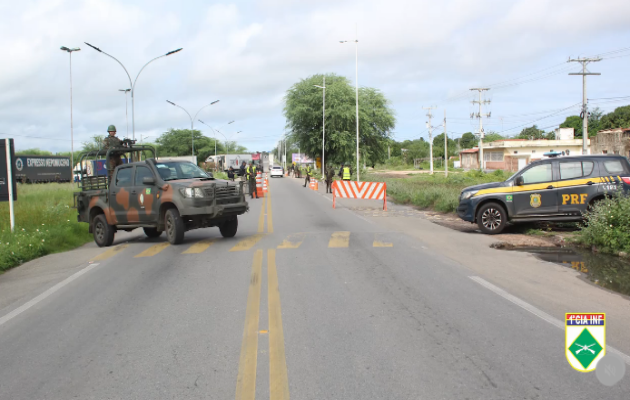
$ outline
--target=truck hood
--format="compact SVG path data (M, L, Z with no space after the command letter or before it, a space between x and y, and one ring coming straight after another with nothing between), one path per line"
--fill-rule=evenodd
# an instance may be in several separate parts
M201 187L210 187L216 184L217 187L230 186L238 186L238 183L225 180L216 179L212 180L186 179L179 180L169 180L164 183L171 185L175 188Z
M512 184L509 182L504 181L502 182L495 182L476 185L471 186L467 187L462 190L462 193L468 191L476 191L484 189L503 187L508 187Z

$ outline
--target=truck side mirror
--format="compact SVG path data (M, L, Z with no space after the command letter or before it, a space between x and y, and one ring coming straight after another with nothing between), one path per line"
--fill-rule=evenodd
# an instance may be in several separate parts
M523 176L518 176L515 180L515 185L520 186L522 186L524 184L524 180Z
M142 182L143 182L144 185L154 185L155 183L155 179L152 177L144 177Z

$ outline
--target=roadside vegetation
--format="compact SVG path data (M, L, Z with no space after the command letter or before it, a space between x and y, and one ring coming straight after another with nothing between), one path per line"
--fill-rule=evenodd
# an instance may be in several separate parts
M576 240L583 245L594 247L599 251L614 254L618 254L621 252L630 253L630 197L619 193L611 197L598 202L591 211L586 214L585 220Z
M77 223L76 210L72 208L74 186L70 183L64 184L50 183L49 184L27 185L18 184L18 201L14 202L15 212L15 231L11 234L8 202L0 203L0 269L0 273L30 260L49 254L69 250L77 247L92 240L92 236L88 232L88 225Z
M467 172L450 174L447 178L442 174L422 174L401 178L391 178L376 174L363 175L366 181L384 181L387 185L387 195L399 204L410 204L423 208L431 209L442 212L455 212L458 205L459 195L463 188L474 185L484 183L503 181L509 177L511 173L500 170L489 173L485 173L476 170Z

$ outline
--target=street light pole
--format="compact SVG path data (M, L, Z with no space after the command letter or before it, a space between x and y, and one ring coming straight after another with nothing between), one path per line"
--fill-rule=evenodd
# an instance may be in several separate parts
M355 71L356 81L355 85L356 95L356 163L357 181L360 182L359 171L359 115L358 92L358 40L351 41L355 43ZM349 41L340 41L340 43L348 43Z
M63 45L60 49L69 53L70 77L70 99L71 131L71 169L72 173L71 182L74 182L74 173L73 152L73 119L72 84L72 52L76 51L80 51L80 48L69 48Z
M137 80L144 68L154 61L160 58L168 56L176 53L182 50L184 48L180 48L166 53L151 60L144 65L140 70L133 82L127 70L123 64L118 60L114 57L98 48L86 42L83 42L87 45L101 53L102 53L113 59L121 65L128 77L131 88L132 106L132 131L134 141L135 139L135 97L134 93Z
M322 178L325 174L324 170L325 160L325 95L326 91L325 76L323 78L323 86L313 85L316 87L323 89L323 107L322 128L322 167L321 165L322 171Z
M207 107L215 104L219 102L221 100L217 100L210 103L204 106L198 110L194 117L191 116L189 112L182 107L168 100L166 100L168 103L185 111L188 115L191 121L191 125L192 147L192 155L194 158L194 120L197 116L200 111Z
M199 119L198 121L204 125L205 125L210 128L213 133L214 138L215 150L215 170L217 166L217 144L216 133L215 129L201 120ZM231 121L221 126L220 128L226 126L235 122L234 120Z
M131 89L120 89L118 90L125 93L126 107L126 118L127 132L126 134L128 138L128 109L127 96L127 92L131 91Z

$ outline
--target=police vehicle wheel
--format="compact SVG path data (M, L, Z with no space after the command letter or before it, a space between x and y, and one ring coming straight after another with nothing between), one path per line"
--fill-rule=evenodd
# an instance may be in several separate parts
M142 229L144 230L144 232L147 237L152 238L159 237L162 233L163 232L159 230L156 228L152 228L146 227Z
M95 242L99 247L105 247L109 246L113 243L114 237L114 227L108 224L104 214L101 214L94 217L92 229Z
M179 244L184 240L185 227L184 222L181 217L177 209L173 208L166 211L165 220L165 228L166 234L168 241L172 244Z
M496 203L487 203L478 210L477 217L477 224L482 232L488 234L498 234L502 232L507 223L507 214L504 208L500 205Z
M237 232L238 224L238 219L235 217L234 219L226 221L220 227L219 225L220 232L222 236L227 238L232 237L234 237Z

